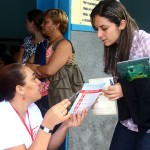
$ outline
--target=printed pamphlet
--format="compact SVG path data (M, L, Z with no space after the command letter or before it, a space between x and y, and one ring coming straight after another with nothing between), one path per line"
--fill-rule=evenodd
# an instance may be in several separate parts
M93 114L98 115L113 115L117 114L117 111L116 100L110 100L102 93L98 98L98 102L94 105ZM106 90L109 88L107 87L114 84L114 82L112 77L107 77L105 78L99 78L93 79L89 79L89 83L102 83L102 82L106 84L104 86L103 89L107 89Z
M105 82L101 82L99 83L84 83L83 87L78 93L77 97L70 110L71 115L72 114L76 114L78 112L83 110L84 109L89 109L95 102L102 93L102 89L104 88L105 84Z

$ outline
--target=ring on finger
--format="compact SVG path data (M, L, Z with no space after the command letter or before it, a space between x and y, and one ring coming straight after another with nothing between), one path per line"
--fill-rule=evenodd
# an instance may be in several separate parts
M65 113L65 112L61 112L61 113L64 117Z

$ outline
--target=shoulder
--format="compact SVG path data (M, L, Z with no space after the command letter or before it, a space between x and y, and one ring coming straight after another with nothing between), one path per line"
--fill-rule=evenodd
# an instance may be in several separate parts
M56 43L56 49L64 48L67 49L72 49L72 45L70 41L66 39L62 39L57 45Z
M0 116L4 116L6 114L7 116L7 110L10 109L9 105L10 107L10 103L4 100L1 102L0 103ZM4 112L5 109L6 113L1 113Z
M40 112L40 110L36 104L35 103L31 103L33 104L29 105L28 110L30 111L32 111L35 112L33 111Z
M35 117L40 119L41 121L42 119L42 117L40 109L38 107L35 103L32 103L28 108L29 113L33 119Z
M24 126L22 126L22 123L20 119L8 101L3 101L1 102L0 103L0 116L1 120L0 127L0 139L1 143L0 145L0 149L5 149L16 146L24 144L23 138L27 135L24 135ZM22 134L23 132L23 136L21 136Z
M150 34L146 32L143 30L138 30L136 31L135 31L133 40L131 49L130 54L130 59L142 57L149 57L150 55L150 46L149 48L150 42Z
M24 38L24 42L31 41L31 40L33 36L31 35L29 35Z
M135 31L134 38L135 40L139 42L139 40L143 40L142 41L147 39L150 40L150 34L143 30L137 30L139 31Z
M137 47L137 45L140 46L142 45L142 47L146 45L148 44L146 43L150 44L150 34L146 32L143 30L137 30L139 31L135 31L133 40L132 45L132 47Z

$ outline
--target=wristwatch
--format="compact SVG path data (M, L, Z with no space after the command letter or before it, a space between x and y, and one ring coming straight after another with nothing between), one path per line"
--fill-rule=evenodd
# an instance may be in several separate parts
M48 128L41 125L40 124L40 129L41 129L46 133L52 133L54 131L52 130L51 130Z

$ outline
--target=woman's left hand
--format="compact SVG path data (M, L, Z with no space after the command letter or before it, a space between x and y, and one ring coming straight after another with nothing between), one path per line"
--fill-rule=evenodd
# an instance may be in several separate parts
M76 113L78 114L72 114L68 120L66 120L63 124L67 126L68 128L71 127L76 127L80 125L81 125L81 124L86 116L88 111L87 109L86 109L81 112Z

